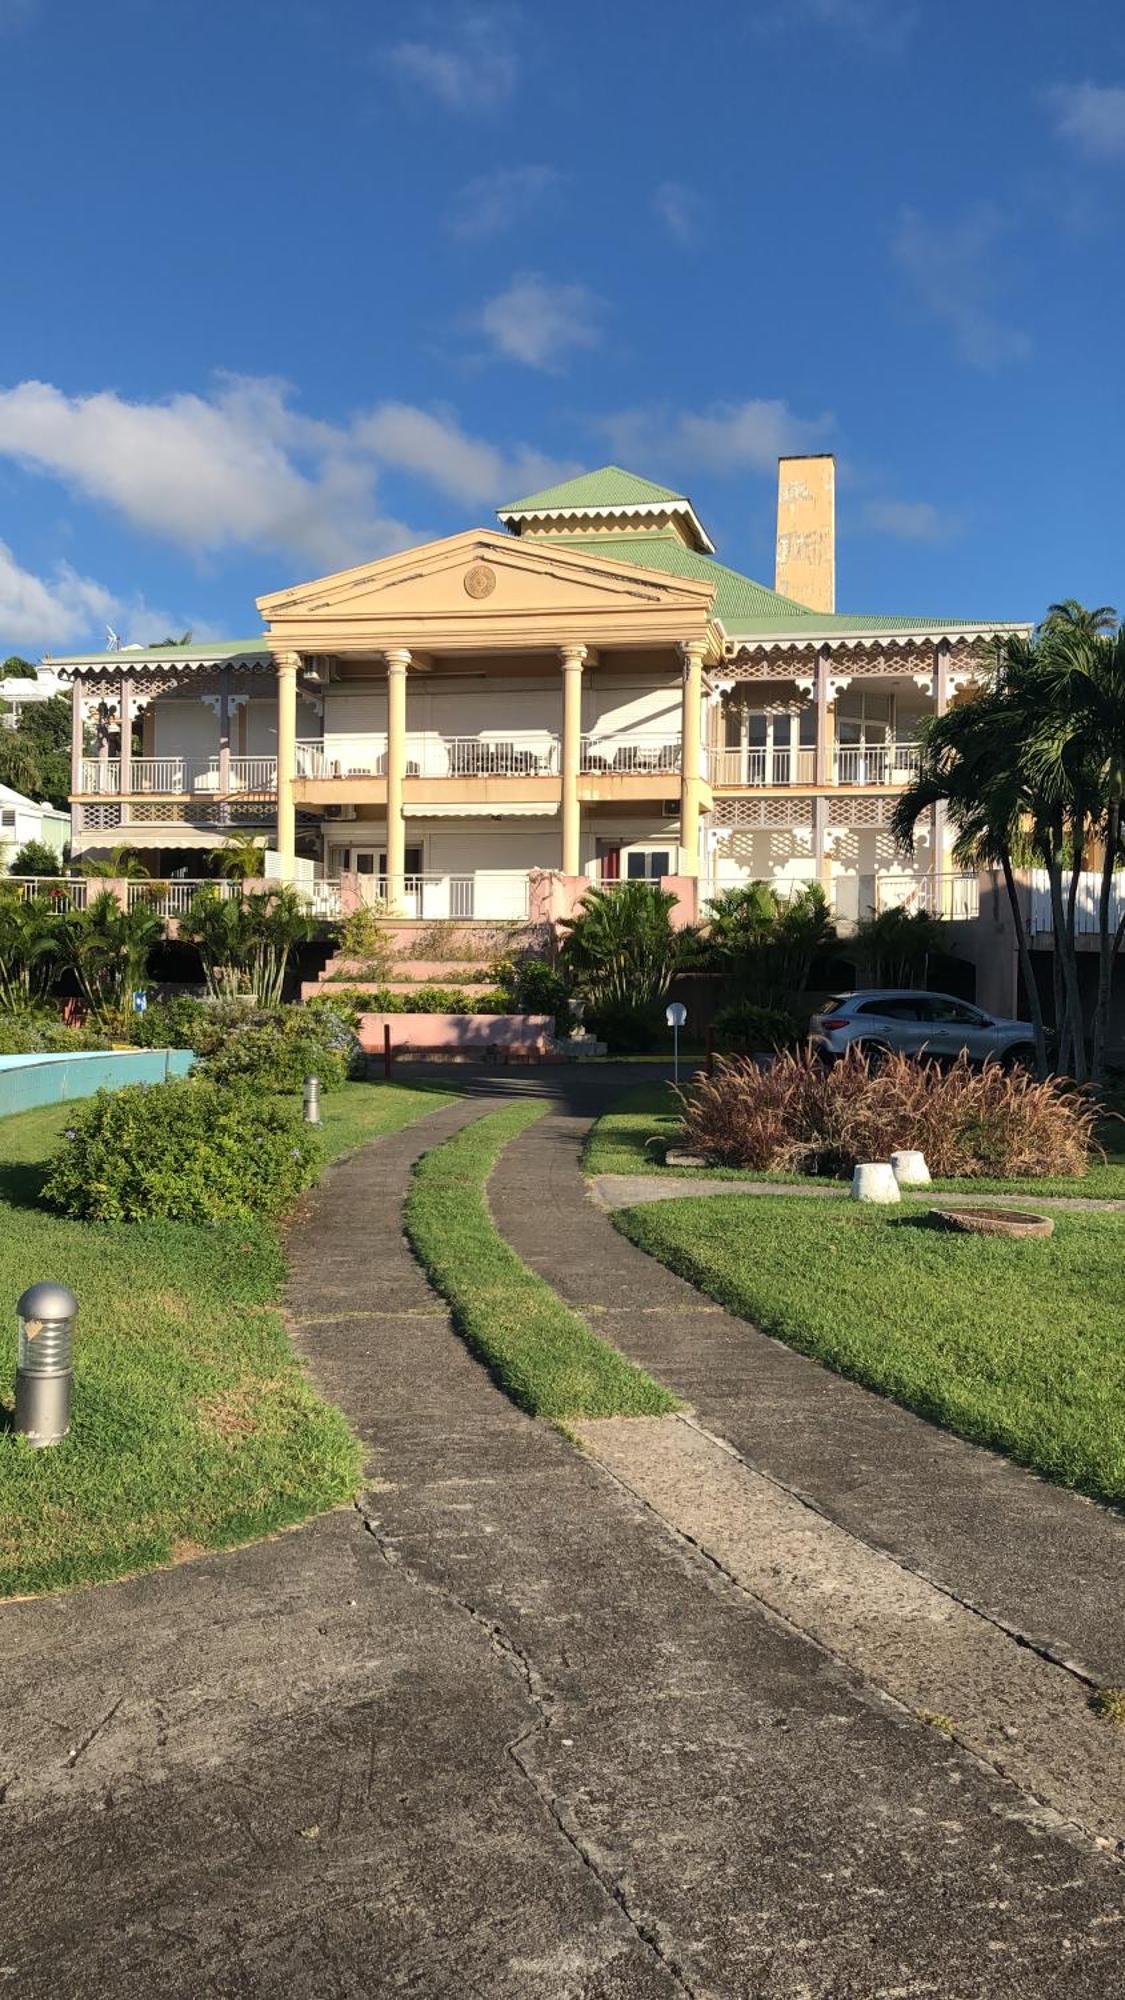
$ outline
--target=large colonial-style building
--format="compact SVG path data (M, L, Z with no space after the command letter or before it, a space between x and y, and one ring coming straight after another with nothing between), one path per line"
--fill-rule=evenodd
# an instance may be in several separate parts
M499 529L474 529L258 599L264 630L251 640L140 649L50 662L73 683L73 847L79 857L123 843L152 851L155 873L198 873L199 856L237 828L262 833L281 877L353 878L410 914L515 917L527 910L529 877L549 870L567 899L585 879L676 878L689 905L742 880L820 881L843 921L897 901L970 918L977 884L956 874L940 812L922 833L912 862L895 852L888 827L896 795L915 768L919 725L984 673L1008 626L989 621L839 614L835 609L834 461L823 457L781 460L775 590L722 565L688 497L610 466L499 508Z

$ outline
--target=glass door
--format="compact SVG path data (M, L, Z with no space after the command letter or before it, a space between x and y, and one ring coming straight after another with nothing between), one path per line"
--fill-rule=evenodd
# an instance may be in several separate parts
M893 738L894 698L890 693L862 690L841 692L836 708L836 779L839 784L887 784Z

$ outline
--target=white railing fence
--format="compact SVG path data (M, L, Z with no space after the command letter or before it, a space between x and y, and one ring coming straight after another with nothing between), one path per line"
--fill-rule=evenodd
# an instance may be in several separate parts
M681 767L681 745L679 740L653 733L621 734L605 732L583 735L581 742L580 770L583 774L678 775Z
M397 911L403 918L429 920L478 918L517 921L527 918L529 907L529 878L527 872L478 870L470 875L432 872L405 876L402 897L395 900ZM384 875L354 875L351 880L370 903L381 906L388 901L388 882Z
M129 766L127 796L213 794L222 793L220 758L215 754L198 758L178 756L133 758ZM276 759L269 757L231 757L228 761L227 792L234 793L256 792L273 794L276 790ZM116 797L121 795L121 759L83 758L79 786L85 794Z
M722 785L787 786L795 784L806 785L814 783L816 774L816 751L810 747L733 746L712 748L708 760L712 784Z
M979 915L979 881L975 875L944 873L931 875L881 874L875 876L875 913L880 914L891 909L901 909L911 914L921 911L956 922L974 919Z
M907 783L918 773L921 749L918 743L893 741L885 744L867 746L837 745L834 755L834 776L837 783L848 785L887 785Z
M1083 870L1080 876L1075 906L1075 935L1097 935L1099 930L1099 913L1101 889L1101 870ZM1047 870L1033 868L1028 875L1028 928L1033 933L1053 933L1054 927ZM1115 932L1125 913L1125 870L1114 874L1111 892L1109 919L1111 930ZM1064 873L1063 892L1064 910L1069 896L1069 875Z
M210 878L163 880L153 879L129 881L126 886L127 908L148 907L161 916L176 918L186 915L196 895L205 890L216 894L223 900L237 899L241 893L241 885L238 881Z
M3 889L14 889L19 900L28 902L43 896L74 909L85 909L91 888L96 891L99 885L96 881L92 883L86 878L60 877L8 877L3 882Z

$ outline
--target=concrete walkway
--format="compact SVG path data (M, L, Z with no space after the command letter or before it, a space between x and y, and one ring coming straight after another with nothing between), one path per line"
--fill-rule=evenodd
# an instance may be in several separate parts
M1077 1664L1098 1683L1125 1685L1125 1518L1035 1477L1004 1459L959 1440L774 1341L717 1306L622 1237L591 1193L580 1168L580 1149L593 1117L613 1096L592 1079L560 1100L555 1113L523 1134L504 1155L491 1182L490 1199L500 1227L519 1253L622 1349L692 1404L706 1428L728 1439L747 1460L876 1549L884 1550L1060 1661Z
M1 1606L0 1977L34 2000L107 1992L122 1996L481 1996L481 2000L880 2000L933 1993L947 2000L1010 2000L1035 1994L1102 2000L1118 1992L1121 1870L1091 1842L778 1619L585 1454L513 1409L468 1355L403 1244L399 1208L412 1159L490 1105L488 1094L440 1113L335 1167L291 1236L293 1325L317 1375L368 1440L372 1464L362 1504L259 1547L76 1597ZM569 1188L593 1223L590 1255L622 1242L575 1185L573 1096L538 1132L560 1151L512 1151L496 1201L509 1232ZM637 1321L668 1317L648 1286L636 1290Z
M717 1176L618 1174L595 1175L589 1184L596 1199L608 1210L650 1202L724 1195L759 1197L774 1196L798 1199L850 1199L850 1188L838 1183L811 1181L799 1184L745 1179L724 1179ZM921 1189L903 1197L946 1209L1006 1208L1015 1210L1118 1213L1125 1212L1124 1200L1030 1194L973 1194Z

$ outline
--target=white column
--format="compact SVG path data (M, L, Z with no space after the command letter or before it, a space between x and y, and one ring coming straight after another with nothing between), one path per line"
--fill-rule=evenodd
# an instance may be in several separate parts
M582 676L588 649L583 646L566 646L561 649L563 677L563 707L561 780L562 873L576 877L581 871L581 817L579 797L579 778L581 762Z
M936 643L934 650L934 686L935 714L940 717L945 714L948 706L948 640ZM933 808L933 843L932 874L939 879L945 867L946 823L947 819L945 801L938 801ZM934 879L935 914L941 914L941 880Z
M681 742L680 873L697 878L699 870L700 775L702 679L702 664L706 641L693 640L682 643L683 675Z
M277 679L277 782L276 841L282 877L292 877L295 870L295 817L294 786L296 755L296 708L299 653L275 655Z
M77 793L83 790L82 777L82 767L84 750L83 739L83 684L81 678L76 675L72 690L71 776L71 793Z
M400 905L404 897L405 857L404 784L406 757L406 687L411 655L408 649L397 649L386 654L387 680L387 740L386 811L387 897L392 906Z
M132 791L132 732L133 710L133 683L129 676L123 674L120 684L119 697L120 753L119 788L122 799L127 799ZM127 817L123 807L122 818Z
M231 710L230 696L232 675L230 667L224 667L220 672L218 778L218 789L220 797L225 800L230 790L230 732ZM224 805L222 817L226 819L227 813Z

